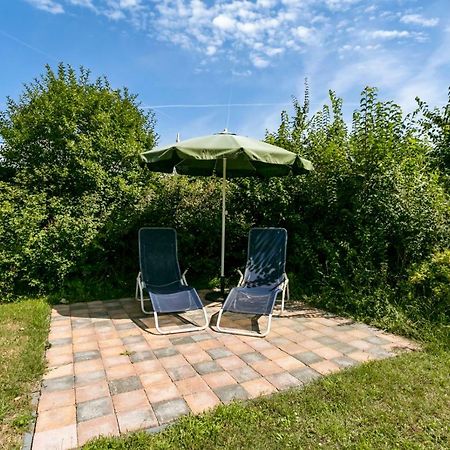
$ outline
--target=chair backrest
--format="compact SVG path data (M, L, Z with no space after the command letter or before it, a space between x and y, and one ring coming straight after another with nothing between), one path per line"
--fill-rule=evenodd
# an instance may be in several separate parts
M143 281L149 286L165 286L181 281L181 274L177 256L177 238L176 231L171 228L152 228L148 227L139 229L139 259L141 272Z
M255 228L250 230L248 246L248 257L244 277L246 287L269 286L277 286L283 280L283 276L285 272L287 233L286 229L282 228Z

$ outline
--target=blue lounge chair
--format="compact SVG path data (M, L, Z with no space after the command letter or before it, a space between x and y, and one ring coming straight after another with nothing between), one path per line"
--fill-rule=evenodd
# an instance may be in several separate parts
M249 232L248 255L245 274L238 270L241 276L238 286L232 289L226 299L219 313L217 320L217 329L222 332L262 337L266 336L270 331L273 309L277 296L281 291L281 308L283 313L285 298L289 298L288 279L285 271L287 232L284 228L255 228ZM262 333L253 332L232 328L222 328L220 325L222 314L227 311L255 315L269 315L267 330Z
M186 270L182 275L179 266L177 252L177 240L176 231L171 228L140 228L139 233L139 253L140 271L137 278L136 289L136 299L140 301L142 311L147 314L154 314L156 328L160 334L170 334L180 332L204 330L209 323L206 311L195 289L187 285L185 276ZM186 327L174 330L164 330L159 326L158 313L180 313L199 309L203 309L205 322L203 326ZM146 310L144 301L151 301L152 310Z

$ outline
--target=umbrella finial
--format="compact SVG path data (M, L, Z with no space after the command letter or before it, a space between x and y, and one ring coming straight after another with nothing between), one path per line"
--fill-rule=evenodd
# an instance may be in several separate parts
M218 133L215 134L217 135L234 135L234 133L230 133L228 129L229 128L224 128L223 131L222 131Z
M177 133L176 140L177 143L180 142L180 135L181 134Z

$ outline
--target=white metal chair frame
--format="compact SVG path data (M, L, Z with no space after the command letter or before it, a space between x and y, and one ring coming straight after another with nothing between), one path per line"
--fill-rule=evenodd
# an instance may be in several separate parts
M173 334L194 331L201 331L207 328L209 324L209 320L204 305L202 308L205 320L205 325L181 328L176 330L166 330L160 327L159 324L158 313L155 311L149 311L145 309L144 302L144 296L145 282L143 281L141 272L139 272L137 276L136 282L135 299L141 303L141 309L144 313L149 315L153 314L155 319L155 326L157 330L160 334ZM185 276L188 270L185 270L182 275L180 281L183 286L188 286Z
M265 337L269 334L271 326L273 311L269 314L268 319L268 323L266 331L261 333L242 330L234 328L226 328L220 327L220 323L224 310L223 305L219 312L216 325L218 331L225 333L242 335L256 337ZM286 273L283 274L284 280L277 286L281 291L281 311L280 316L284 311L285 299L289 300L290 295L289 290L289 280ZM245 279L244 275L241 270L237 269L237 271L240 275L240 279L236 287L240 287L244 286L247 280ZM251 313L242 313L245 314L253 314ZM275 307L276 299L274 305Z

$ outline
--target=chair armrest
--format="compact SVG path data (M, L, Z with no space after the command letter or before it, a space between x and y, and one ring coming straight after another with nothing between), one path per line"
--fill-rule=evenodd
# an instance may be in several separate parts
M236 269L240 276L239 282L238 283L238 287L241 286L242 283L244 279L244 275L240 269Z
M187 286L186 276L185 278L185 276L189 269L190 268L186 269L183 273L181 277L182 282Z
M137 284L143 288L145 287L145 284L142 278L142 274L143 273L139 272L136 279Z
M283 279L280 284L279 286L283 288L284 289L289 283L289 279L286 273L283 274Z

